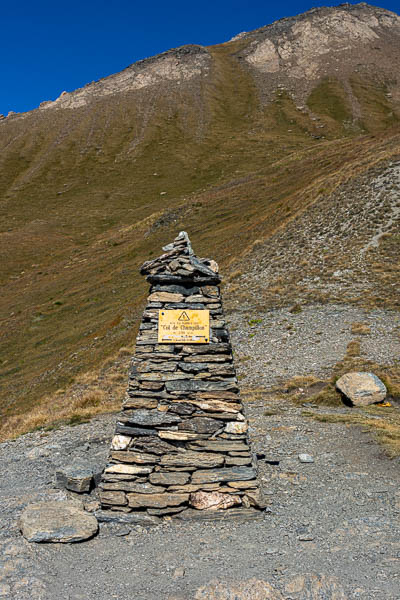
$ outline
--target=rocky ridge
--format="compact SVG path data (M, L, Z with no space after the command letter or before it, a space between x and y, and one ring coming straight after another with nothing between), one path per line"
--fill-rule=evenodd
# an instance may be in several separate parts
M210 67L210 56L206 49L200 46L190 45L171 50L151 58L139 61L135 63L118 73L89 84L82 88L69 93L64 91L56 100L41 103L39 110L60 109L73 109L81 107L102 97L114 94L129 92L152 86L163 84L178 85L182 82L195 77L201 77L205 75Z
M304 105L314 84L324 78L337 77L342 81L355 118L361 118L361 108L349 79L357 73L370 75L374 73L385 86L388 97L400 102L400 88L395 73L398 65L397 56L400 39L400 18L396 13L361 2L355 5L343 4L339 6L314 8L302 14L280 20L250 32L242 32L225 44L232 45L233 54L251 70L263 99L270 101L277 89L285 89L300 103ZM213 67L213 59L208 49L200 45L187 45L132 64L119 73L111 75L71 92L63 92L55 101L45 101L40 104L39 110L79 108L106 96L130 92L159 85L179 85L193 78L206 79ZM24 116L11 111L8 119ZM239 42L239 51L234 47Z
M246 62L260 74L264 76L260 85L270 90L280 85L294 92L298 101L304 102L314 82L324 77L337 77L344 81L354 109L359 113L356 99L347 80L350 75L375 70L379 63L381 79L391 81L393 86L388 92L393 93L399 98L400 91L396 80L392 77L396 51L400 42L400 17L395 13L363 3L354 5L344 4L334 7L314 8L303 14L283 19L249 33L242 33L240 40L250 42L240 54ZM389 53L383 52L382 44ZM389 50L390 42L394 46Z

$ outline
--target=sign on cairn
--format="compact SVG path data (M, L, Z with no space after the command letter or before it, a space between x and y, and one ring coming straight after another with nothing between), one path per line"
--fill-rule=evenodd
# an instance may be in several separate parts
M248 424L243 412L228 333L224 321L219 286L218 264L212 260L197 258L194 254L187 233L182 231L173 243L163 247L164 253L157 259L144 263L140 271L152 285L136 342L136 350L132 363L127 394L122 410L117 419L116 432L112 441L109 462L102 475L100 498L103 509L128 513L141 511L154 516L170 515L179 518L217 518L238 515L257 515L257 509L265 507L256 478L255 460L251 453L247 434Z

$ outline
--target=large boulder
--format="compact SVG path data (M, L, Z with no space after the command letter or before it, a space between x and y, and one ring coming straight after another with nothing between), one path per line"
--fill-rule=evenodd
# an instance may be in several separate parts
M67 501L51 501L49 502L41 502L29 505L24 510L19 520L19 527L24 537L30 542L54 542L67 543L83 541L90 538L96 534L98 530L98 523L95 517L81 509L77 505Z
M368 372L353 372L343 375L336 383L336 387L356 406L365 406L383 401L386 397L387 391L386 387L378 377L372 373Z

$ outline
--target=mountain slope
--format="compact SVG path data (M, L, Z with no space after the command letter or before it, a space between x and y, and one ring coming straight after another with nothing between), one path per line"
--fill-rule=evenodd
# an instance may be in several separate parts
M132 65L122 72L89 85L25 114L11 115L0 122L0 169L2 280L2 318L1 365L4 384L0 406L3 416L24 413L38 400L60 388L68 395L69 385L87 372L95 371L124 344L132 344L135 328L146 294L146 285L139 279L138 266L171 237L171 230L188 229L197 252L217 258L225 271L244 273L235 283L239 302L271 304L316 298L314 292L298 291L299 278L291 275L291 256L298 256L297 234L308 240L311 221L321 214L322 239L301 251L309 258L311 278L320 266L315 254L325 238L332 243L329 226L341 201L342 186L354 186L375 169L379 171L399 156L400 80L400 18L393 13L364 4L318 9L262 28L215 47L187 46ZM362 192L351 225L363 249L387 228L394 234L398 216L395 200L370 199L371 209L379 211L378 227L368 230ZM373 272L377 283L370 299L382 297L382 305L394 306L393 295L379 292L383 281L367 262L367 280ZM382 273L386 274L386 255L394 265L397 260L387 238L378 237ZM281 287L281 294L258 293L261 260L263 277ZM339 258L323 277L342 269ZM345 223L350 208L338 213ZM348 278L361 277L360 270L353 270ZM330 299L327 286L320 298ZM373 243L364 254L372 257Z

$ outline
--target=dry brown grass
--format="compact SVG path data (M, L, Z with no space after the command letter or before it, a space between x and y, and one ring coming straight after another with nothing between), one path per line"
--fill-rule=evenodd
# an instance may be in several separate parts
M381 407L378 405L373 405L358 410L358 413L352 413L350 408L348 414L326 414L316 413L312 411L303 411L302 415L320 422L329 423L342 423L348 425L357 425L366 428L376 436L377 441L383 445L388 456L394 458L400 455L400 409L391 407Z
M353 357L358 357L360 354L360 347L361 345L360 340L356 339L357 340L353 340L348 343L346 352L346 356L350 358Z
M104 362L99 371L85 373L76 378L72 385L58 390L53 394L43 397L40 402L31 409L22 414L8 416L2 419L0 426L0 441L14 438L22 434L39 429L49 430L68 424L72 425L84 422L99 414L117 411L121 408L123 398L126 387L127 372L130 350L122 347L115 357Z
M257 387L249 388L245 386L241 388L241 396L244 403L251 403L261 401L265 398L268 393L265 387Z
M286 392L291 392L300 388L302 389L307 388L319 382L319 379L312 375L308 375L304 376L295 376L289 379L285 384Z
M366 335L370 333L371 331L369 326L364 323L360 322L353 322L351 326L351 333L354 335Z
M41 403L26 414L6 417L1 425L0 434L0 441L4 441L8 439L12 439L22 434L39 429L43 429L47 430L56 428L62 425L71 425L81 423L89 420L96 415L115 411L121 406L121 400L117 400L102 390L92 390L80 396L73 397L69 397L62 396L62 402L56 401L55 396L45 397Z

